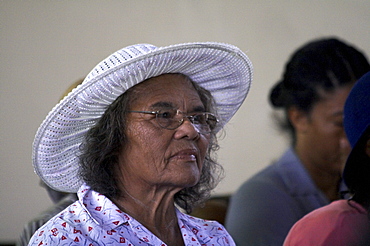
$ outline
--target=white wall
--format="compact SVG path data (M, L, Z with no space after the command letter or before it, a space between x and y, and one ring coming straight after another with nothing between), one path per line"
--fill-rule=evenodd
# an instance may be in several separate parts
M0 241L15 240L20 232L24 223L49 206L51 202L44 189L40 188L31 164L31 148L34 134L47 113L56 103L62 92L74 81L84 76L101 60L116 50L131 44L145 42L160 46L183 42L202 41L215 41L231 43L238 46L248 54L254 64L255 72L254 81L249 95L245 103L226 129L226 136L220 143L222 147L218 157L225 166L227 176L216 191L217 194L233 192L246 179L267 165L283 151L288 142L276 130L270 115L271 111L267 99L268 90L280 77L284 64L293 50L310 39L322 36L336 35L356 45L370 55L369 13L370 1L364 0L314 0L310 1L266 0L242 0L238 1L218 0L159 0L155 1L133 0L36 1L2 0L0 6L0 161Z

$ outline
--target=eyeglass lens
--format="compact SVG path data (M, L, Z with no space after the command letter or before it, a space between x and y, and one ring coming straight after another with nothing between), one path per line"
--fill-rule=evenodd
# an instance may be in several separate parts
M187 115L178 110L174 109L163 109L156 112L156 119L159 125L164 128L169 129L175 129L179 127L184 121L184 117L188 118L193 125L201 132L209 133L213 129L214 129L217 123L217 118L213 114L209 113L202 112L196 113L189 115Z

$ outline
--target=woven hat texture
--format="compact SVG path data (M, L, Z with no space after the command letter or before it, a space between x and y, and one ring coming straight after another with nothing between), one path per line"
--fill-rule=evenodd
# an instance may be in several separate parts
M181 73L187 75L195 82L210 91L215 99L221 127L228 122L242 104L249 90L252 79L253 71L252 65L248 57L238 48L228 44L209 42L203 43L187 43L162 47L158 47L148 44L139 44L126 47L114 53L101 62L86 76L85 80L54 107L40 126L36 134L33 145L33 164L35 171L43 181L53 189L66 192L76 192L83 182L78 175L78 163L79 147L83 140L85 134L99 119L111 103L129 88L149 78L168 73Z

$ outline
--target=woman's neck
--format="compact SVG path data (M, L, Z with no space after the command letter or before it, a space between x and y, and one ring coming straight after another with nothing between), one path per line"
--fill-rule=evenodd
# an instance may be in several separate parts
M308 171L310 172L312 178L316 185L326 196L329 200L330 201L332 201L340 199L340 195L339 191L341 179L340 175L323 175L319 173L319 174L312 172Z
M168 245L183 245L183 241L177 218L176 209L174 205L173 195L169 195L165 192L162 196L150 194L143 195L133 194L124 189L122 196L112 201L123 211L130 215L144 226L160 239Z
M332 172L323 169L319 167L319 165L312 164L309 159L304 157L306 156L300 152L299 149L295 149L296 153L304 166L308 172L311 178L315 184L326 196L331 202L340 198L339 190L341 181L341 174L338 172Z

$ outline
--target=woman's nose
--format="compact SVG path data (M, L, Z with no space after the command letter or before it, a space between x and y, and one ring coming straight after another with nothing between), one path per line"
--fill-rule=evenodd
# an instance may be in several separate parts
M351 150L351 146L347 137L344 134L344 136L340 138L339 142L340 150L342 157L344 160L345 161L348 157L349 154Z
M185 117L183 122L176 130L175 137L178 138L184 138L195 139L199 137L199 131L196 127L190 120L189 118Z
M340 138L340 147L343 149L348 149L350 152L351 148L350 144L346 136L342 136L344 137Z

